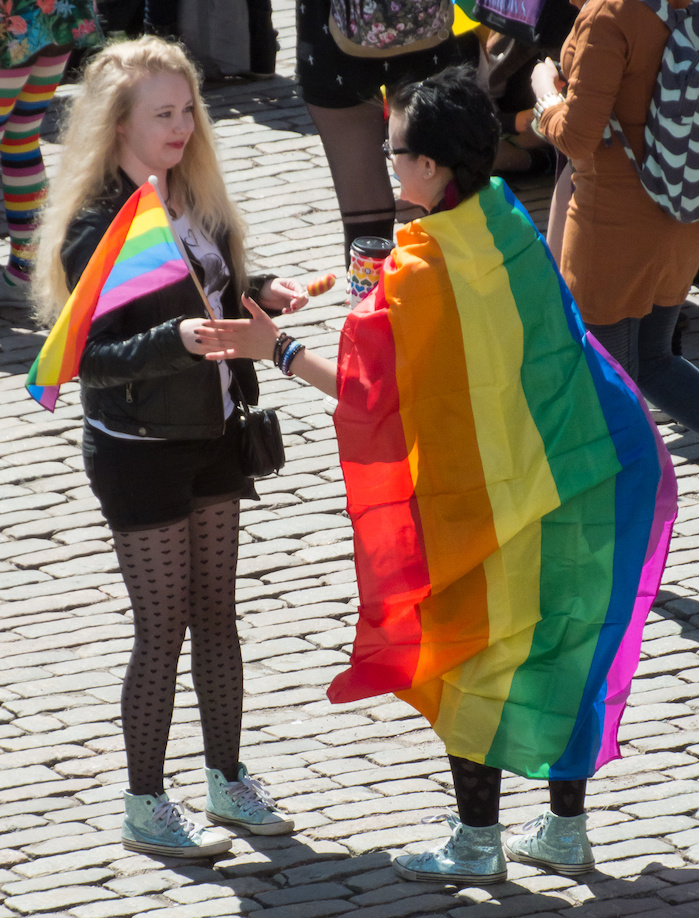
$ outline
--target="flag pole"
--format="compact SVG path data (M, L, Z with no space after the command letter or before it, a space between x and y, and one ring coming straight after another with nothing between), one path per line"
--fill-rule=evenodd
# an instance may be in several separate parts
M187 252L172 222L169 211L164 201L160 192L158 180L155 175L150 175L148 181L154 189L157 195L167 219L169 227L172 233L174 240L183 259L188 268L190 275L196 286L210 319L215 323L216 317L192 265Z

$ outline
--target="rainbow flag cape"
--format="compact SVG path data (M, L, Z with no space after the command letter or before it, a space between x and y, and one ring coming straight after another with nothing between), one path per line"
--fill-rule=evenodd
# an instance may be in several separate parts
M473 18L473 13L475 0L453 0L455 16L454 23L452 30L456 36L483 26L481 23Z
M341 337L335 422L354 533L360 609L350 668L336 677L327 691L332 702L345 702L391 691L425 714L452 754L530 777L561 779L586 777L618 753L617 729L639 657L641 631L664 569L676 506L676 485L670 459L637 391L622 371L585 332L576 308L548 250L523 208L500 179L456 208L415 221L402 230L376 290L348 317Z
M54 410L61 385L78 375L80 361L91 324L99 317L139 297L167 286L187 276L190 271L182 256L173 235L168 217L153 185L147 182L134 192L115 217L97 247L28 374L26 386L31 396L50 411Z

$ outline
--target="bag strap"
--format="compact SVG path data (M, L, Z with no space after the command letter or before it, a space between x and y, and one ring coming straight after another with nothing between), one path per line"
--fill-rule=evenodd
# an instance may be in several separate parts
M615 135L621 143L628 157L635 167L638 174L640 175L641 171L639 164L617 117L614 111L612 111L608 124L605 129L603 136L603 140L608 147L612 145Z
M671 6L667 0L640 0L653 11L670 30L673 30L677 24L686 14L686 10L677 10Z
M241 387L233 370L231 371L232 382L236 391L236 400L241 407L245 415L249 417L250 409Z
M675 27L687 14L687 10L676 10L669 4L668 0L641 0L641 2L654 12L671 32ZM641 175L641 169L620 123L613 110L603 135L603 140L608 147L612 145L614 135L619 139L628 157L635 167L638 174ZM688 8L696 7L699 11L699 2L694 1Z

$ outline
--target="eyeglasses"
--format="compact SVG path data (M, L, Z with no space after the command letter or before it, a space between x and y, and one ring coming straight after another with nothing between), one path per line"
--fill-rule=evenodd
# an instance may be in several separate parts
M406 148L393 148L389 140L386 140L382 145L382 149L386 159L390 159L394 156L401 154L408 154L413 152Z

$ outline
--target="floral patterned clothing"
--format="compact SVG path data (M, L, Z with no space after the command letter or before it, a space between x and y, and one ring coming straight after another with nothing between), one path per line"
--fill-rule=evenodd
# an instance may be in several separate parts
M407 3L396 0L331 0L331 15L328 23L331 34L341 50L346 53L362 57L381 57L404 54L407 50L416 51L430 49L449 38L454 20L454 6L450 0L411 0Z
M355 106L372 99L380 99L380 85L392 86L406 78L418 80L426 78L447 66L468 59L468 48L463 49L453 33L433 48L425 50L411 50L406 53L382 58L360 57L343 52L330 34L329 21L331 7L330 0L296 0L297 48L297 76L304 101L309 104L327 108L342 108Z
M0 0L0 69L11 69L20 66L39 51L51 45L63 46L92 47L104 42L103 34L97 21L94 0Z

